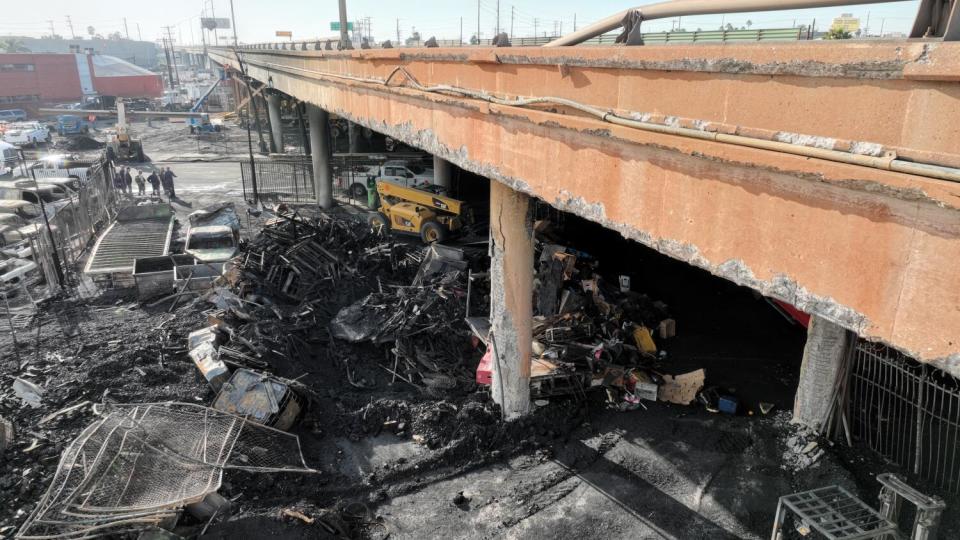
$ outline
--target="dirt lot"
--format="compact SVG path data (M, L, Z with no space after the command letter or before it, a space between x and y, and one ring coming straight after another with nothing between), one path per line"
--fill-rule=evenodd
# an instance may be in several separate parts
M671 539L768 538L778 496L832 483L847 487L873 505L878 487L872 475L893 468L809 434L789 423L793 388L799 368L796 355L803 338L782 319L744 323L735 313L756 313L755 298L738 287L708 287L665 262L647 262L649 275L634 278L643 283L665 275L666 288L688 288L668 300L681 322L680 338L667 347L679 370L707 365L716 385L740 386L750 402L772 401L772 413L733 416L708 413L703 407L644 401L644 407L626 412L612 410L602 392L548 400L522 421L503 423L483 387L461 384L442 395L426 393L389 373L389 345L351 344L321 337L302 353L273 362L270 371L309 388L309 407L291 431L299 436L306 461L318 474L226 472L220 494L236 502L233 511L209 523L184 516L175 532L185 537L222 538L667 538ZM25 520L47 488L64 447L94 418L90 405L40 423L49 414L85 402L143 403L169 401L208 404L216 397L184 350L187 334L203 326L212 305L201 299L185 302L168 314L169 302L151 309L139 304L131 293L106 293L82 300L69 294L49 302L14 334L0 327L0 415L16 426L16 440L4 450L0 481L0 534L9 535ZM167 126L144 134L147 153L178 174L178 215L223 199L242 204L237 163L185 162L194 141L176 142L181 135ZM341 283L325 292L314 323L325 330L336 311L379 289L408 284L417 267L410 265L391 270L379 266L361 279ZM30 380L45 389L39 408L23 404L10 387L16 377ZM478 360L465 338L459 368L472 373ZM942 538L959 537L956 514L941 531ZM825 453L816 460L802 449L814 440ZM247 237L255 237L260 221L245 219ZM300 512L314 523L283 515L284 509ZM783 344L776 354L755 343ZM735 377L746 369L753 378ZM280 305L285 314L296 305Z

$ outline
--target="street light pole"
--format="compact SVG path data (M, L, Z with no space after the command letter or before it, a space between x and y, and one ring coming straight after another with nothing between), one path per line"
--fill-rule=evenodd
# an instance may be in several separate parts
M235 15L234 10L234 4L233 0L230 0L230 6L231 18L233 29L233 45L236 47L238 43L237 36L237 31Z

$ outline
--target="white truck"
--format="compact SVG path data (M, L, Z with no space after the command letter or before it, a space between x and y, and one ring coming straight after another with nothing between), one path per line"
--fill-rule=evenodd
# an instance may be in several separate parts
M341 187L347 187L354 198L362 199L367 196L368 180L374 180L383 181L405 187L432 185L434 181L434 172L432 168L427 168L415 163L398 160L390 160L379 166L364 166L356 167L352 170L343 172L339 180Z
M46 126L38 122L27 122L14 124L8 128L4 134L4 141L10 144L19 146L30 145L36 146L42 142L49 142L51 138L50 133Z

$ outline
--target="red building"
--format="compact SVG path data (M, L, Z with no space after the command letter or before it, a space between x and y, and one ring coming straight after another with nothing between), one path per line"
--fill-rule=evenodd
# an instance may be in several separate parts
M80 101L84 96L98 95L131 98L161 96L163 91L161 76L115 57L90 54L48 54L18 53L14 54L0 54L0 109L31 109L51 103Z

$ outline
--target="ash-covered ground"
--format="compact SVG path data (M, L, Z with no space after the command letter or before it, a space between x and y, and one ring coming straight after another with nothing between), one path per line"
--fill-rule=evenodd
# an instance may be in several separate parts
M316 307L309 344L299 354L273 358L269 371L305 387L308 406L291 431L299 436L306 462L316 474L226 471L220 493L235 503L232 511L209 522L184 515L174 532L188 538L672 538L768 538L778 496L831 484L845 486L874 506L879 486L872 475L897 469L857 450L842 448L790 424L790 406L799 366L795 358L764 357L755 343L789 341L795 353L797 336L759 324L754 329L731 334L722 323L723 310L706 307L684 311L681 298L673 299L681 327L671 353L691 368L698 354L724 385L733 385L745 365L755 374L741 381L744 396L754 391L777 404L770 414L728 416L707 412L702 406L647 402L635 411L612 410L602 392L550 399L521 420L505 423L483 387L462 383L438 395L391 374L390 345L352 344L332 339L325 330L336 311L386 287L409 284L417 265L379 266L324 293ZM97 292L85 289L45 302L34 319L0 330L0 415L14 425L17 437L3 451L0 472L0 534L10 536L24 521L48 488L62 451L94 418L92 403L144 403L170 401L210 404L216 395L186 353L186 335L206 325L212 305L203 299L146 307L131 293ZM164 137L164 154L146 149L178 173L178 215L224 199L242 203L238 164L180 161L195 142L180 142L174 129L165 127L153 134ZM44 389L39 408L24 404L11 389L15 377L29 380ZM734 306L752 300L732 286L711 291L709 306ZM458 367L472 373L479 358L465 337ZM957 512L946 512L941 538L960 537ZM262 220L244 217L244 237L255 241ZM351 227L364 228L363 221L340 217ZM79 405L74 411L44 420L55 412Z

